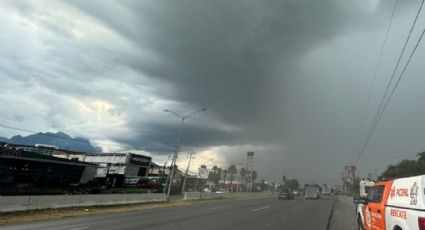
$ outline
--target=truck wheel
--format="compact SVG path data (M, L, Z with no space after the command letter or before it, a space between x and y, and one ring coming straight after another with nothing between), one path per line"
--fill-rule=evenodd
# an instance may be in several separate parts
M356 229L360 230L364 230L364 227L362 222L360 218L360 216L357 220L357 222L358 228Z

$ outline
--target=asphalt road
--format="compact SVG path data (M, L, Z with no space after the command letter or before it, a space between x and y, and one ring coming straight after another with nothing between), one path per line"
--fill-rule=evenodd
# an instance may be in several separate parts
M327 197L317 200L305 200L297 197L297 199L288 201L279 200L276 198L267 198L243 200L223 200L176 207L162 208L107 215L68 218L59 220L16 225L9 225L0 227L3 230L33 230L110 230L114 229L121 230L139 230L143 229L158 230L225 230L229 229L238 230L278 229L293 230L325 230L326 228L332 206L335 200L333 197Z

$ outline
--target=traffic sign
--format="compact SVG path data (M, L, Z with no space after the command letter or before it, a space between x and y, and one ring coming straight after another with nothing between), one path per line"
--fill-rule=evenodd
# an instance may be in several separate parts
M200 178L207 179L208 177L209 172L206 167L202 167L198 169L199 175Z

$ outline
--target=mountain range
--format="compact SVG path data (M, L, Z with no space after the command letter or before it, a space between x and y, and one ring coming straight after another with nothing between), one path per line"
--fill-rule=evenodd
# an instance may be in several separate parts
M65 150L85 152L94 153L102 152L102 148L92 145L88 138L77 137L73 138L69 135L65 133L61 132L52 133L52 132L41 133L38 133L26 136L17 135L10 138L0 137L0 142L6 142L14 144L33 145L37 144L41 144L52 145Z

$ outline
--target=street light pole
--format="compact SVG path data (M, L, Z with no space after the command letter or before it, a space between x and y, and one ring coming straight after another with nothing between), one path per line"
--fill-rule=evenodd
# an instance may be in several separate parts
M178 156L178 153L180 146L182 131L183 131L184 121L188 118L194 115L199 112L205 111L207 110L206 108L202 108L202 109L194 111L189 114L185 116L183 116L171 110L164 110L164 112L168 112L171 113L177 117L181 119L181 125L179 129L178 135L176 143L175 150L172 161L171 166L172 167L171 170L169 184L167 194L167 199L169 199L171 188L173 181L173 179L175 172L176 161Z

